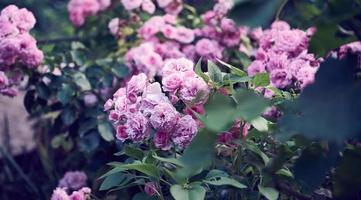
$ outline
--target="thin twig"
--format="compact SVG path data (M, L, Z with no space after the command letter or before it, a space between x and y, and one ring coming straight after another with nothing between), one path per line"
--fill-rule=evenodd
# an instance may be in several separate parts
M288 1L289 0L283 0L283 1L278 10L277 9L276 18L275 17L276 21L280 19L280 15L282 11L286 5Z
M39 40L38 39L37 44L41 45L52 44L62 42L66 42L79 41L83 40L81 38L77 36L72 36L74 37L69 37L57 38L51 39Z

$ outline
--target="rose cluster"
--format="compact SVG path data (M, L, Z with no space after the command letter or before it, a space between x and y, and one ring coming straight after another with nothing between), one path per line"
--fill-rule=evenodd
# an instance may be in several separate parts
M18 84L21 79L21 71L18 67L17 63L25 65L29 68L33 68L41 63L44 57L42 51L37 48L36 41L30 34L29 32L34 26L36 22L34 15L31 12L24 8L20 9L14 5L9 5L1 11L0 16L0 94L11 96L15 96L17 92L13 86Z
M150 14L154 13L156 9L156 5L167 13L169 14L176 15L180 13L183 8L182 0L158 0L154 1L150 0L121 0L121 2L125 9L129 11L137 10L141 10L146 12Z
M84 187L76 191L74 191L69 195L67 191L67 188L63 188L59 187L54 190L52 195L50 199L53 200L88 200L90 199L91 189L87 187Z
M51 195L51 200L85 200L89 199L91 191L91 189L87 187L84 186L86 186L87 176L84 172L80 171L69 171L65 173L65 174L60 181L59 180L58 186L53 192L52 197ZM71 192L73 192L69 195L67 194Z
M281 89L286 89L293 88L299 90L303 88L314 81L314 78L319 66L319 60L316 60L313 54L308 53L307 49L310 38L314 33L315 29L311 28L306 31L304 31L297 29L291 29L290 25L283 21L276 21L271 25L271 29L263 30L258 30L257 36L259 45L259 47L256 53L256 58L248 68L248 73L251 77L258 73L268 72L270 75L271 86ZM266 96L272 96L272 94L266 94Z
M173 105L181 99L186 105L193 106L200 105L208 98L209 90L207 84L193 72L193 62L183 58L179 59L169 60L165 65L163 72L163 92L161 86L158 82L150 82L145 74L141 73L132 77L125 87L121 88L114 94L113 98L108 100L104 106L105 110L109 111L109 118L116 127L117 134L117 138L122 141L143 142L148 139L153 138L154 145L158 148L164 150L168 150L173 146L172 143L179 149L185 148L191 141L196 134L198 129L197 121L191 115L179 112ZM170 93L168 97L165 92Z
M109 7L111 3L111 0L71 0L68 5L69 17L72 23L76 26L80 26L84 24L85 22L86 17L91 16L93 16Z
M185 57L188 59L195 61L201 57L210 60L220 59L227 60L224 56L224 49L229 48L240 49L244 50L245 48L241 42L241 37L247 37L247 30L243 27L237 27L234 21L225 17L225 12L233 6L227 1L219 1L214 7L214 9L205 13L202 17L202 22L200 27L188 28L180 24L177 16L167 14L163 16L153 16L140 27L138 31L138 36L142 42L137 46L132 48L126 53L125 58L126 65L136 73L142 72L152 77L161 71L161 67L168 59ZM119 19L115 18L109 24L109 28L114 35L118 36L119 28ZM223 12L216 10L217 6L221 11L223 8Z
M345 57L348 52L352 52L350 53L361 55L361 42L359 41L355 41L357 42L353 42L348 44L342 45L339 49L337 53L338 53L338 57L341 58Z

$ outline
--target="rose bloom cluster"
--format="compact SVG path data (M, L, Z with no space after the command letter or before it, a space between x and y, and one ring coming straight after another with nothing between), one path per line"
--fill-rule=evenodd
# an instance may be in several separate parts
M116 128L117 138L122 141L143 142L149 139L153 138L154 146L163 150L168 150L173 146L179 149L184 149L191 141L198 131L198 123L190 114L182 113L176 109L174 105L180 100L184 102L189 107L201 105L207 100L209 93L208 85L201 78L197 76L193 70L194 65L192 61L182 58L168 61L163 69L163 90L158 82L150 82L145 74L141 73L132 77L128 82L125 87L121 88L114 94L113 98L108 100L104 106L105 110L109 111L109 118L113 123Z
M348 44L342 45L339 49L337 53L338 53L338 57L341 58L345 57L348 52L352 52L350 53L361 55L361 42L359 41L355 41L357 42L353 42Z
M126 53L125 58L126 65L135 73L141 72L147 74L149 78L160 73L165 62L169 59L186 57L188 59L195 61L201 57L210 60L220 59L227 60L227 57L224 57L224 50L227 48L233 48L237 50L241 48L241 37L246 36L247 32L244 27L237 27L234 21L224 16L232 6L232 1L220 1L215 5L213 10L206 12L202 17L202 25L198 28L188 28L178 23L178 16L168 14L161 16L153 16L140 27L138 31L138 37L143 41L137 46L132 48ZM120 19L116 18L109 23L109 29L115 36L119 36Z
M78 190L74 191L69 195L67 191L67 188L61 188L59 187L54 190L52 195L50 199L53 200L88 200L90 199L91 189L87 187L84 187Z
M153 14L156 10L156 5L167 13L174 15L179 14L183 8L182 0L158 0L154 1L150 0L121 0L121 2L125 9L129 11L139 10L144 11L150 14Z
M89 16L93 16L106 9L110 6L111 2L111 0L71 0L68 5L69 17L72 23L76 26L80 26L84 24L85 23L85 19Z
M270 75L271 86L281 89L287 89L291 88L299 90L303 89L304 87L313 82L320 63L320 61L316 59L313 54L308 53L308 45L310 38L316 30L313 28L308 29L306 32L298 29L292 29L288 23L283 21L275 21L271 26L271 28L263 31L259 30L256 37L258 41L259 47L255 56L256 58L248 68L248 73L251 77L258 73L268 72ZM272 96L272 92L268 91L264 96L268 97Z
M18 85L22 77L21 73L21 69L17 67L17 63L24 65L28 68L34 68L42 62L44 57L43 53L37 48L36 41L28 32L34 27L36 21L34 16L31 12L24 8L20 9L14 5L9 5L1 11L0 16L0 93L9 96L14 96L17 94L17 90L13 86Z
M58 186L53 192L52 197L51 195L51 200L85 200L90 199L91 188L85 187L86 185L87 177L85 173L81 171L69 171L65 173L65 174L59 182ZM71 190L72 192L70 195L68 194Z

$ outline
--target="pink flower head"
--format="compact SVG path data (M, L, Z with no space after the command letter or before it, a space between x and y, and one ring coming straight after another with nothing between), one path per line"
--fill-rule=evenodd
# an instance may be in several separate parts
M85 93L83 100L84 100L84 104L88 107L92 107L95 106L98 101L98 100L97 96L92 93L87 93L86 95Z
M196 43L196 52L201 56L206 59L212 59L212 60L216 58L221 59L222 57L223 52L223 48L221 47L217 41L203 38Z
M159 16L154 16L149 19L149 20L145 22L141 28L140 28L138 32L140 36L146 39L148 39L155 35L156 34L165 26L165 22L163 17Z
M136 142L138 142L144 140L148 138L150 133L149 130L149 124L148 120L142 113L138 112L134 113L130 113L128 114L128 118L126 124L127 129L126 130L130 139Z
M153 14L154 13L156 8L154 3L150 0L143 0L143 2L141 6L142 10L143 10L148 13L151 14Z
M304 67L299 70L296 77L299 82L300 88L302 89L306 87L308 85L314 82L315 78L315 75L318 69L317 67L312 67L308 66L310 67Z
M3 88L9 84L8 78L7 77L3 71L0 71L0 89Z
M165 132L171 131L174 127L177 122L178 118L178 113L171 103L162 103L155 106L149 120L154 129Z
M10 5L6 7L1 11L1 18L5 19L12 24L17 27L20 32L27 32L35 26L36 20L34 16L31 12L24 8L20 9L16 6L14 5Z
M178 27L175 32L174 39L175 39L180 42L182 43L186 43L186 44L190 43L194 40L195 36L194 32L190 29L183 27Z
M75 26L80 26L84 24L85 22L85 18L89 16L95 15L100 9L100 5L98 1L96 0L71 0L68 5L68 7L69 15L70 19Z
M145 185L144 190L146 194L150 196L154 196L157 192L157 190L156 186L154 182L147 182Z
M177 29L174 26L167 24L166 25L162 27L161 31L165 37L170 39L174 39L176 34Z
M117 36L118 36L119 32L119 20L120 22L119 18L114 18L109 22L108 27L112 35Z
M186 74L184 79L184 83L179 93L180 94L180 98L185 102L191 105L194 105L203 103L208 99L209 91L210 93L209 88L202 78L198 77L193 71L193 74L191 73Z
M87 177L85 173L81 171L69 171L67 172L66 172L62 179L59 182L58 186L62 188L68 188L73 190L77 190L83 187L84 186L86 186Z
M121 0L122 5L123 5L126 10L131 10L136 9L140 7L143 1L144 0Z
M247 71L249 76L253 76L259 73L262 73L266 72L266 71L264 63L258 60L256 60L251 63L251 64L247 69Z
M171 149L171 145L170 134L167 132L160 132L158 131L154 136L154 145L158 148L164 151L170 150Z
M285 88L291 85L292 83L292 76L287 69L275 69L271 71L270 76L270 80L272 85L278 88Z
M97 0L99 5L99 9L101 10L105 10L110 6L111 2L111 0Z
M174 73L164 77L162 81L164 91L169 92L173 94L174 94L180 89L183 84L183 76L181 74L177 73Z
M185 58L180 58L178 59L169 59L164 65L162 72L163 77L167 76L173 73L181 73L189 71L193 71L194 63L191 61Z
M126 90L128 97L129 100L135 103L137 96L141 96L148 82L147 77L144 73L141 73L141 74L133 76L127 84Z
M279 21L281 20L277 21L276 21L272 23L271 28L275 30L283 31L290 30L290 27L288 23L284 21Z
M196 134L198 130L196 121L189 115L186 115L184 116L178 120L177 124L171 136L172 140L179 148L183 149L188 146Z
M128 135L127 132L127 127L123 125L118 125L116 128L116 135L117 139L118 139L123 142L130 137Z
M113 106L113 100L112 99L108 99L104 105L104 111L110 110Z
M165 10L167 14L176 15L177 15L182 11L183 7L183 5L182 0L172 0L172 2L167 5L164 9Z
M164 8L168 6L173 0L157 0L157 3L159 7Z
M89 194L90 196L91 189L87 187L85 187L81 188L81 189L77 191L73 191L73 192L70 196L70 200L85 200L89 199Z
M52 194L51 199L52 200L70 200L70 198L66 191L65 190L65 189L59 187L55 189Z

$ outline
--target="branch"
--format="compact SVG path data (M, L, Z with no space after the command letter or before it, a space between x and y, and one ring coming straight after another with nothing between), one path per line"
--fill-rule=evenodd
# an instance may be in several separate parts
M57 38L51 39L39 40L38 39L37 44L41 45L52 44L62 42L66 42L79 41L83 40L81 38L77 36L72 36L74 37L69 37Z
M278 190L287 195L292 196L299 200L310 200L313 198L309 197L311 196L305 195L299 192L294 190L287 185L287 184L276 181L276 186Z

